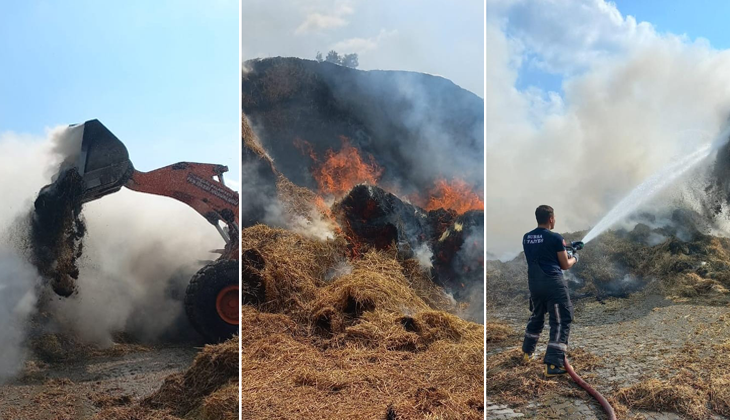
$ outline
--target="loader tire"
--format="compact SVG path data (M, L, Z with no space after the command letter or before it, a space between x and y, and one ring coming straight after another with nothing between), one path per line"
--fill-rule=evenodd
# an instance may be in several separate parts
M209 343L215 343L223 341L238 333L239 329L238 315L240 311L238 272L239 262L235 260L221 260L209 264L200 269L191 279L186 291L185 300L186 313L191 324Z

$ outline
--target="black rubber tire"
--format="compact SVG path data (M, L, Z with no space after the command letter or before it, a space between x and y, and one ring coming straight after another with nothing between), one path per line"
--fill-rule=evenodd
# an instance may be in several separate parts
M209 264L200 269L191 279L186 289L185 304L186 313L191 324L209 343L218 343L238 334L239 325L233 325L226 322L221 318L216 309L216 300L219 292L226 287L233 285L238 286L238 273L239 263L235 260L220 260Z

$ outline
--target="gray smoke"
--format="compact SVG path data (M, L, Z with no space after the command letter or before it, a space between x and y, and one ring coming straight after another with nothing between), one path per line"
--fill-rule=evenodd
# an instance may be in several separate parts
M29 317L34 309L36 301L35 287L39 284L40 279L35 270L23 257L14 250L0 245L0 345L3 350L3 355L0 359L0 383L4 381L19 371L25 358L25 349L23 345L25 340Z
M701 40L692 42L684 37L658 33L650 24L622 16L613 3L586 0L553 2L489 1L487 27L488 56L487 75L487 215L488 252L501 257L513 256L519 251L521 235L535 227L534 210L541 203L555 207L558 232L585 230L594 225L631 190L674 158L696 150L724 128L730 109L730 54L716 50ZM713 165L710 160L645 207L653 209L680 205L701 211L706 168ZM519 87L518 74L523 66L562 76L562 95L532 86ZM578 22L565 22L565 18L579 12Z
M485 268L484 253L484 233L482 229L473 227L470 228L461 248L454 257L453 266L463 274L464 281L468 288L466 293L467 297L466 302L469 304L462 310L461 317L474 322L484 323L484 311L485 307L484 300L484 272Z

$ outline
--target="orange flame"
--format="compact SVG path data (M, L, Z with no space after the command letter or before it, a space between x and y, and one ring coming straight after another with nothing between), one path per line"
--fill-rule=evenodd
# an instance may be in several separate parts
M313 168L312 172L321 193L341 196L347 193L357 184L364 183L375 185L381 177L383 169L377 165L372 155L368 156L369 163L362 158L358 149L350 145L347 138L341 136L342 144L341 148L337 153L330 149L326 152L324 161ZM316 155L312 158L317 162Z
M474 191L472 186L460 179L455 179L450 182L441 179L436 181L435 185L429 192L429 197L426 199L416 197L414 201L420 204L426 211L435 210L441 208L455 210L459 215L470 210L484 210L484 200Z

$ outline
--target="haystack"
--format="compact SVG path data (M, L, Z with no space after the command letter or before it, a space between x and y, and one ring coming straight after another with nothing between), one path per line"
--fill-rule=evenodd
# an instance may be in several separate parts
M409 278L403 273L409 273L393 253L372 250L353 260L346 259L342 242L310 240L291 232L259 226L243 230L243 250L254 249L263 257L264 266L249 268L265 286L266 298L256 307L244 307L242 311L242 418L316 418L329 419L350 418L356 413L361 418L384 418L389 413L399 419L445 418L483 418L483 327L430 307L419 294L429 288L412 288L416 275ZM338 275L332 275L332 268L345 263L349 268Z
M167 378L159 390L143 400L141 405L148 408L169 410L176 415L183 416L202 403L202 400L220 389L227 387L233 382L237 382L238 376L238 341L236 337L221 344L205 346L201 352L197 355L192 365L185 373L173 375Z

